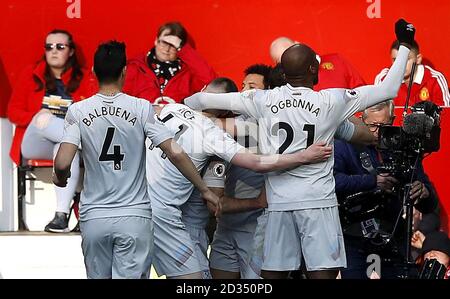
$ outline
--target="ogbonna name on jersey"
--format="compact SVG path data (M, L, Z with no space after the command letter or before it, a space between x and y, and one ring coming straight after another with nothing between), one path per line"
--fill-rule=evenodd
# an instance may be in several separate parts
M271 106L271 111L273 114L277 114L280 110L287 108L301 108L313 114L314 114L317 118L320 112L320 107L314 108L314 104L313 104L308 101L300 99L285 99L287 100L282 100L276 104Z
M133 126L135 125L136 121L136 116L132 116L131 113L126 110L119 107L109 106L111 107L101 107L101 108L100 112L99 110L94 108L93 112L88 114L88 117L86 117L82 119L83 123L89 126L93 123L96 118L102 116L114 116L122 118L127 121Z

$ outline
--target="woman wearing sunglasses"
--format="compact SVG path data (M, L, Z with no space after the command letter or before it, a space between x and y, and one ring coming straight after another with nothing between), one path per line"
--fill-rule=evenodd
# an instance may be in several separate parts
M18 165L22 163L21 159L44 159L53 160L53 156L56 152L63 134L65 113L70 104L88 97L95 93L95 80L83 70L77 58L75 44L70 33L63 30L52 30L46 37L44 45L44 55L38 62L23 71L16 84L9 102L8 111L8 119L16 125L15 133L10 152L11 159ZM67 187L63 188L56 187L57 207L54 219L45 227L45 231L60 232L68 232L68 215L79 177L79 158L77 154L71 169L72 175L68 182Z

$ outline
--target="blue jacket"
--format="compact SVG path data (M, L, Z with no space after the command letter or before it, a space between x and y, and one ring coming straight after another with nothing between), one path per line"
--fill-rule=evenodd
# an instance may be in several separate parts
M363 168L359 155L360 152L351 144L341 140L335 140L334 149L334 155L335 161L334 166L335 188L338 200L346 196L360 192L367 191L375 191L377 187L376 180L376 175L370 174L367 170ZM422 164L417 169L417 180L418 180L425 184L430 193L430 198L423 200L415 206L422 212L427 213L433 211L437 205L437 199L436 194L428 177L424 172ZM376 170L381 164L377 156L379 155L374 146L369 146L365 148L369 154L372 165Z

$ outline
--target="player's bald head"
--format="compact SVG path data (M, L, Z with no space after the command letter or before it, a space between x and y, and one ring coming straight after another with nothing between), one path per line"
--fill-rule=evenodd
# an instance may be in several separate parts
M279 63L281 61L281 57L284 51L290 47L291 46L295 44L295 42L291 39L287 37L277 37L271 44L270 49L270 53L271 57L275 64Z
M307 77L312 77L317 76L318 72L318 62L316 58L316 53L308 46L304 44L295 44L287 49L283 54L281 58L281 64L285 75L287 80L292 79L303 79Z

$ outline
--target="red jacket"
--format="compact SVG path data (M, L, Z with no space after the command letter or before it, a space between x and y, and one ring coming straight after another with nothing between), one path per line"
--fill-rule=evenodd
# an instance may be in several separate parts
M45 87L39 91L36 90L38 86L33 79L34 74L44 83L45 62L41 61L36 65L29 66L24 70L16 83L9 101L8 106L7 115L10 121L16 125L15 132L10 151L10 156L15 163L19 166L20 160L21 143L26 129L33 117L41 108L42 102L45 95ZM74 102L90 97L96 92L96 83L93 77L87 71L83 71L84 75L79 88L71 94ZM71 74L71 69L62 75L62 80L65 85L69 82Z
M428 100L433 102L437 105L442 106L450 106L450 96L447 82L443 74L435 70L428 66L418 65L411 92L409 107L419 102ZM397 97L393 100L396 106L404 106L406 99L409 81L401 84ZM375 77L375 84L379 84L385 77L390 69L385 68Z
M361 86L366 85L365 81L354 67L346 60L342 56L338 54L329 54L320 56L321 60L319 71L319 80L318 84L314 86L314 90L319 91L323 89L332 88L355 88Z
M154 73L149 67L147 63L147 54L142 54L128 61L125 82L123 89L124 92L130 95L149 100L151 102L160 97L168 97L179 103L187 97L201 90L205 85L209 83L217 76L215 72L199 54L187 43L178 53L181 63L181 69L174 77L170 79L161 95L159 81Z

